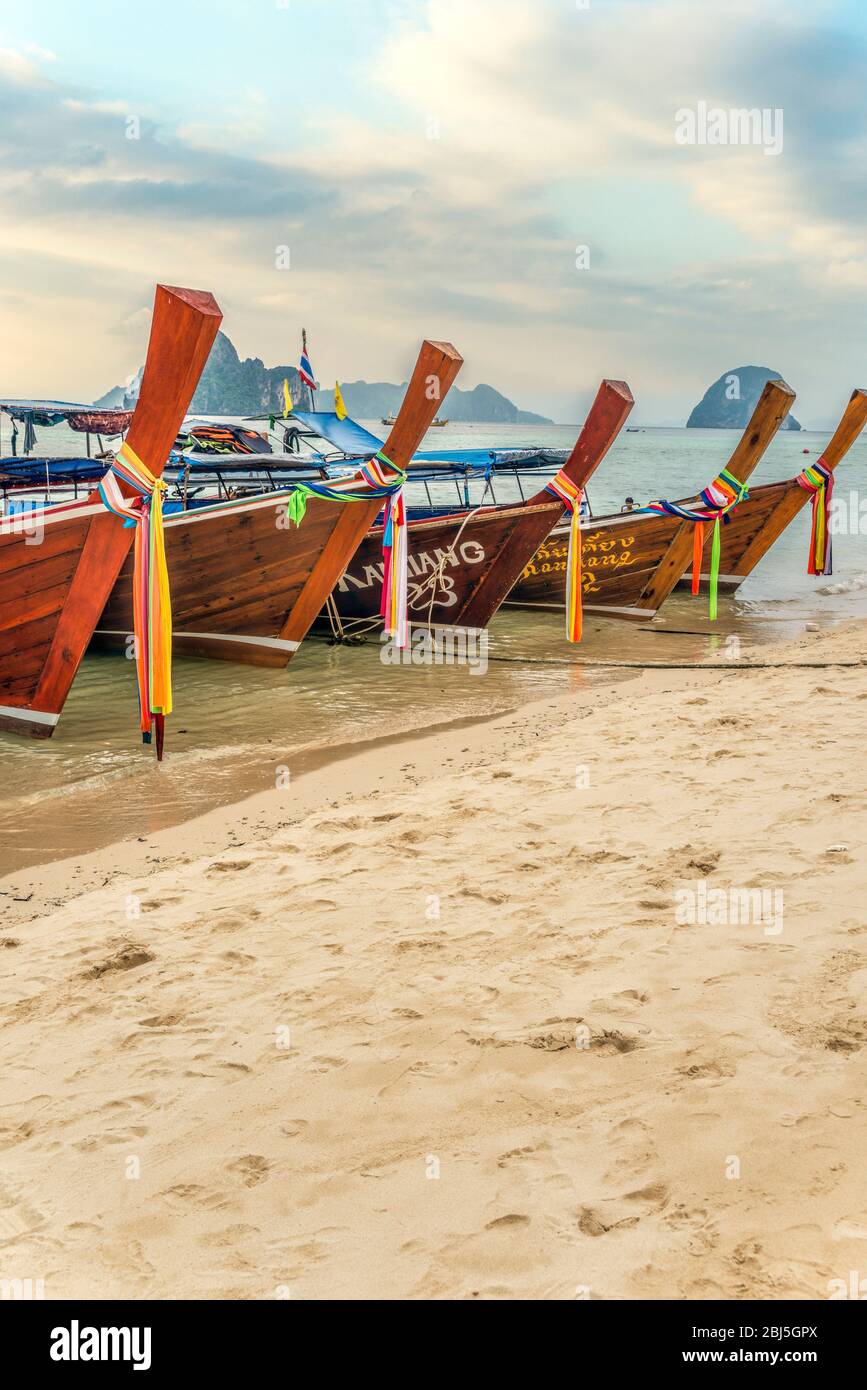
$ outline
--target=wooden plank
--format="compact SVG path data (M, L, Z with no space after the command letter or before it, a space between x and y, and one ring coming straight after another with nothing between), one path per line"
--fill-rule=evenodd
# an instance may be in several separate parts
M471 523L464 527L470 512L448 514L411 526L408 584L409 616L415 622L433 621L439 625L455 626L462 621L460 616L477 583L525 519L528 512L549 527L551 510L559 510L554 498L542 506L523 505L485 508L471 517ZM381 546L382 531L380 527L367 534L334 593L340 616L346 619L379 619L383 562ZM441 577L432 591L429 587L430 579L441 565Z
M26 593L16 573L0 575L0 628L21 624L26 621L30 605L34 601L41 602L41 596L46 590L55 588L60 585L64 586L64 596L77 559L75 554L65 552L49 558L41 557L40 562L25 573L28 582Z
M0 534L0 580L11 578L19 588L26 584L29 570L46 560L66 555L77 557L80 552L82 535L87 525L85 519L73 517L70 522L59 522L43 527L40 535L37 521L28 542L22 533L25 522L21 521L22 530ZM32 520L29 525L34 527Z

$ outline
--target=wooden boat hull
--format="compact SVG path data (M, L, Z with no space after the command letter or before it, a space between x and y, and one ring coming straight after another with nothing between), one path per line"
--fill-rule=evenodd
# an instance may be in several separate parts
M680 523L676 518L660 515L624 514L600 519L582 526L582 599L584 611L629 620L646 620L654 612L642 604L642 595L677 533ZM511 607L525 606L558 609L564 608L569 535L568 527L558 526L529 561L505 604Z
M694 525L669 514L637 512L599 518L582 526L582 592L585 611L620 619L645 620L652 617L692 564ZM524 570L509 598L509 605L556 609L564 607L568 536L563 528L556 530ZM783 381L768 381L728 465L734 477L746 483L794 402L794 393ZM732 513L723 533L733 526L737 537L760 533L768 518L768 506L760 488ZM710 545L711 525L706 526L706 545ZM695 497L680 505L695 506Z
M733 513L728 524L721 527L720 550L719 587L733 592L751 572L760 557L755 551L760 536L766 543L762 545L761 554L765 553L784 527L778 528L772 536L768 528L772 517L784 499L797 500L797 512L808 502L808 495L793 479L751 488L749 500ZM704 547L701 579L704 584L709 580L710 552L710 536L707 535ZM691 573L679 580L681 586L691 585ZM796 514L792 511L786 523Z
M408 599L409 619L412 625L485 628L502 601L512 575L537 551L540 535L546 535L562 515L562 505L553 498L549 503L485 508L467 521L468 512L410 523ZM382 527L370 530L335 588L333 599L339 618L351 633L353 623L375 624L379 621L383 572ZM510 570L498 580L497 571L507 555Z
M409 522L409 620L417 625L480 630L486 627L540 547L565 513L563 503L544 488L528 501L447 513L438 517ZM561 472L575 487L583 488L617 437L635 401L625 382L606 380L601 384L575 445ZM332 611L321 616L333 626L362 622L365 627L378 621L382 594L382 529L372 530L330 600Z
M171 515L165 521L166 553L172 599L174 652L278 668L288 664L383 506L380 497L343 502L309 495L301 525L290 522L285 511L293 488ZM463 362L453 345L424 340L399 414L382 452L398 469L403 469L415 453L435 411L436 402L450 388ZM94 636L97 645L118 649L127 646L132 629L132 594L129 563L106 606ZM429 389L433 379L440 385L436 394Z
M629 515L601 518L596 525L582 528L582 587L585 612L629 620L645 620L652 616L668 593L661 594L655 607L648 606L643 595L681 525L675 517L641 514L630 519ZM749 497L721 527L719 589L736 590L752 567L744 568L745 559L779 504L795 488L807 501L807 495L792 479L751 489ZM536 553L506 602L511 606L563 607L569 531L558 527ZM705 539L702 581L709 581L710 526ZM681 587L692 586L689 569L675 581Z
M314 618L345 568L347 556L365 533L380 503L342 503L311 497L302 524L297 528L286 520L287 493L273 493L242 503L232 503L169 516L165 522L166 553L172 593L173 648L177 653L265 666L286 666L309 628L298 608L303 597ZM125 649L132 633L132 557L125 565L93 637L99 648ZM347 532L346 517L356 524Z
M282 524L289 491L169 516L164 527L172 594L174 650L188 654L272 666L286 665L331 594L346 616L379 619L383 567L382 528L374 526L382 501L342 503L310 496L301 527ZM466 513L410 526L410 618L419 622L422 617L418 599L419 545L433 570L441 555L448 557L434 621L476 628L484 627L545 535L563 513L562 502L544 492L527 504L480 509L466 522ZM432 410L427 384L434 373L440 378L440 400L462 361L449 345L426 343L407 395L408 413L402 412L382 452L401 467L409 462L427 428ZM606 452L633 403L624 384L605 382L601 388L570 461L580 475L590 474ZM131 587L126 573L115 588L94 636L98 644L123 649L132 631ZM454 546L459 558L455 567L448 560Z
M132 532L103 507L95 491L87 498L27 517L15 516L0 520L0 728L31 737L48 737L53 733L78 665L132 543ZM222 318L214 297L204 292L157 286L146 366L139 401L127 437L130 446L156 476L160 473L187 410Z
M783 532L810 500L811 495L793 478L778 483L763 485L750 490L750 501L732 515L730 526L722 528L719 584L735 590L752 571ZM867 391L858 387L852 392L839 423L821 456L822 463L833 473L859 436L867 420ZM710 537L705 542L701 579L708 580Z

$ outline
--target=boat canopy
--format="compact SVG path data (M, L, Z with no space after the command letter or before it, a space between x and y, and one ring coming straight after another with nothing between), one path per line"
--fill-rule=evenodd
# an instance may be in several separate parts
M558 468L568 455L568 451L546 449L530 446L496 449L484 448L466 449L446 448L417 452L413 457L413 463L451 463L474 469L478 468L518 466L523 467ZM340 420L334 412L302 412L294 411L289 419L299 422L305 431L325 441L348 456L369 456L383 448L383 441L348 417Z
M382 447L384 442L349 417L340 418L333 412L305 412L293 411L290 419L299 423L303 429L316 435L347 455L362 455L367 456L377 453Z
M22 458L16 457L0 458L0 486L39 486L98 480L102 477L106 467L106 460L83 457L49 458L32 456Z
M13 422L12 449L16 451L17 431L15 427L17 422L24 423L23 454L31 454L36 444L35 426L51 427L63 422L76 432L109 436L122 434L126 431L132 418L132 411L96 407L90 405L43 399L7 399L0 401L0 412L7 414Z
M51 426L64 422L78 432L118 434L126 430L132 417L132 411L95 407L91 405L49 400L13 400L5 399L0 402L0 410L8 415L15 421L25 422L29 419L34 425Z

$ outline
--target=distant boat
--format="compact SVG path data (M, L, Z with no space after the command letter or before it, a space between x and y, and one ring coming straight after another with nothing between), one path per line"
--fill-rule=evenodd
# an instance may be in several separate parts
M388 426L393 426L396 422L396 418L393 412L386 417L382 417L381 424ZM431 423L431 427L442 427L449 424L449 420L437 417Z

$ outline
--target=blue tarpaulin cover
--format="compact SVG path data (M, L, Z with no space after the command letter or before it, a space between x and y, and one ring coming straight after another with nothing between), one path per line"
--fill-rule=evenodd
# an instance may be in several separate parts
M471 449L441 448L419 452L414 455L414 461L454 463L472 467L484 467L489 463L508 462L532 465L534 462L556 468L566 456L566 450L545 450L533 445L494 449L479 448ZM303 412L293 411L291 419L343 452L352 455L376 453L384 442L349 417L340 420L334 412Z
M340 419L334 412L304 412L292 411L291 420L300 424L346 454L374 454L381 448L383 442L356 422L349 418Z
M13 481L19 484L40 486L46 482L46 478L52 483L66 481L100 479L105 471L106 465L105 461L82 457L58 458L44 458L29 456L24 458L16 457L0 458L0 483Z

